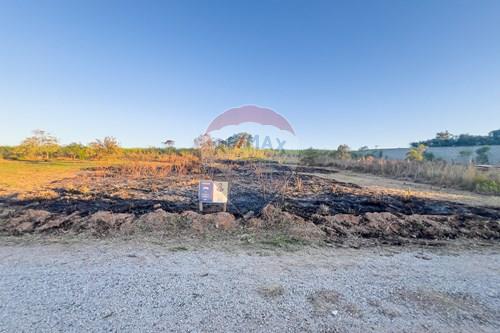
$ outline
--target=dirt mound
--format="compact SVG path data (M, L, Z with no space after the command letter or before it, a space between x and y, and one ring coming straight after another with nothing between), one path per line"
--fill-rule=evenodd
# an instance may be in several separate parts
M368 213L361 215L355 215L341 214L330 216L314 215L314 220L330 238L334 239L339 238L353 237L371 238L383 240L410 239L425 239L430 240L464 238L500 239L500 221L491 221L484 219L466 219L456 216L422 215L397 215L385 212L383 213Z
M107 211L100 211L91 215L82 225L85 229L89 229L91 233L97 236L103 236L109 233L110 231L119 229L121 225L132 222L135 218L134 214L119 213L115 213Z
M246 219L238 219L232 214L225 212L202 214L192 211L186 211L180 214L167 212L161 209L137 216L130 213L114 213L110 211L100 211L85 217L80 216L78 212L69 215L53 214L46 211L29 209L15 217L2 222L0 230L8 234L14 234L67 231L80 232L89 232L93 235L101 237L113 233L133 234L139 232L148 232L162 235L179 233L185 231L192 234L202 234L214 232L243 230L261 232L271 231L284 233L292 237L304 239L325 240L339 242L353 238L371 239L399 243L403 240L423 239L428 240L440 240L460 238L475 238L493 240L500 239L500 221L453 215L448 216L412 214L408 215L385 212L366 213L361 215L349 214L341 214L329 215L315 214L308 220L270 204L264 207L258 216L249 215Z
M16 217L6 220L6 223L2 226L0 230L3 229L8 230L15 234L20 233L30 232L34 230L36 226L41 224L45 222L50 218L52 214L50 212L42 210L28 209Z
M252 218L248 221L248 226L255 229L267 229L282 232L288 234L289 236L304 239L317 239L315 240L325 239L326 233L322 230L311 221L307 221L301 217L285 211L271 204L267 204L262 210L260 219Z
M166 234L173 234L184 231L193 232L197 234L201 234L212 231L231 231L236 229L241 225L232 213L222 212L210 214L202 214L192 211L187 211L180 214L167 212L161 209L137 216L130 213L114 213L110 211L100 211L88 216L82 216L77 212L68 215L62 214L52 214L46 211L29 209L13 218L6 220L0 220L0 231L7 234L14 234L49 232L89 232L95 236L101 237L113 233L132 234L139 232Z

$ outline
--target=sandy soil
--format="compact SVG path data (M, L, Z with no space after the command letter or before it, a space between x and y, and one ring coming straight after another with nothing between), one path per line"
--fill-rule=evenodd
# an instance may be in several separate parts
M72 331L138 331L225 332L231 331L262 332L496 332L500 329L500 249L496 247L467 249L453 248L432 249L392 247L361 249L363 250L303 247L292 253L223 243L165 242L156 244L146 242L96 241L15 244L3 242L0 251L0 332L35 331L39 332Z

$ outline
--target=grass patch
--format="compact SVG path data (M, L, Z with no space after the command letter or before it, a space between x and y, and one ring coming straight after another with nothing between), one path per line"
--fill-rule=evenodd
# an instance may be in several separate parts
M187 247L183 246L175 246L168 249L172 252L177 252L188 251L189 249Z
M8 160L0 159L0 194L8 194L38 190L46 186L55 181L74 176L80 171L87 168L107 165L114 164L118 162L88 161L64 161L60 160L48 161L28 161Z
M264 297L267 298L276 298L280 296L284 295L285 290L284 289L281 285L277 284L271 284L273 285L269 285L263 286L257 289L258 293Z
M92 166L90 162L63 162L58 161L48 162L18 161L0 160L0 191L9 193L14 192L28 191L40 188L56 180L62 179L73 175L78 171L86 167Z
M260 241L261 244L271 247L276 248L280 248L289 250L294 249L298 247L304 246L309 244L309 242L305 240L292 237L285 235L278 235L271 238L265 239Z

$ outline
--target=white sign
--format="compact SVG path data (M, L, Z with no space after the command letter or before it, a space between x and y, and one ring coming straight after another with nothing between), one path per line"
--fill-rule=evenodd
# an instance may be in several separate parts
M201 180L199 186L199 197L200 203L227 203L228 199L228 191L229 189L228 182L215 181L207 180Z

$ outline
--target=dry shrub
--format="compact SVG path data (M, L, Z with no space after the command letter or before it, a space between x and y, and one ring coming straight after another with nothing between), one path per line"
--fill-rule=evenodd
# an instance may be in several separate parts
M496 194L500 194L500 173L499 169L486 171L480 170L472 165L460 165L452 164L441 161L407 161L376 159L371 157L354 160L343 160L331 159L328 163L328 165L343 169L373 174L388 177L408 180L442 186L473 191L481 193Z
M198 173L200 170L200 163L199 158L191 154L186 154L178 155L173 154L162 156L161 160L156 161L142 160L132 160L113 166L106 167L104 168L107 174L118 175L124 175L128 177L139 178L145 177L152 178L161 178L172 174L183 175L190 173Z
M235 160L256 159L266 159L272 157L272 151L258 149L251 147L245 147L243 148L234 148L214 149L213 154L216 159L229 160Z

